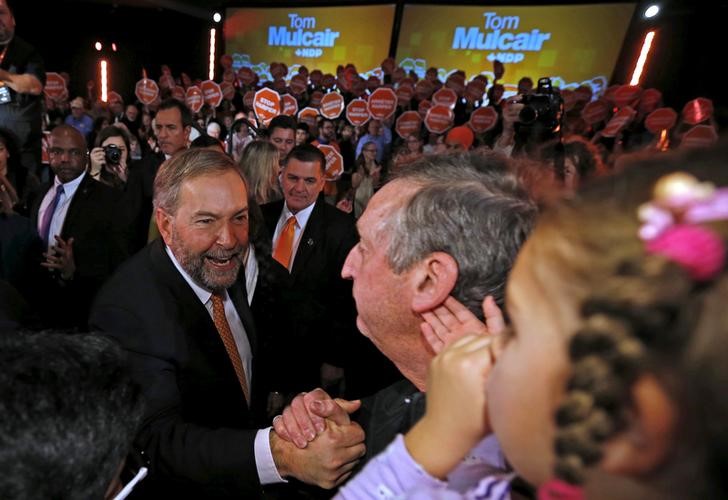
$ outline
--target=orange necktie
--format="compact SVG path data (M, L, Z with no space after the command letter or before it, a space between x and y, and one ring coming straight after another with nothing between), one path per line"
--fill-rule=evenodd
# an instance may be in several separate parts
M216 327L222 340L228 355L232 363L247 402L250 403L249 390L245 373L238 349L224 311L223 297L214 293L211 297L213 309L213 320Z
M282 230L272 257L284 266L284 267L289 268L293 250L293 245L295 237L295 230L297 223L295 216L291 216L286 222Z

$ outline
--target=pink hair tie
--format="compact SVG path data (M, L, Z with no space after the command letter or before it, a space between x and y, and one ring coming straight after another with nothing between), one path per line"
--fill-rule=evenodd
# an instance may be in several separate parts
M551 479L540 487L538 491L538 500L582 500L585 498L583 490L580 486L574 485L571 484L559 479Z
M683 267L695 281L707 281L718 275L725 266L725 244L721 236L711 229L696 224L704 222L728 219L728 189L715 189L711 183L699 183L696 178L688 174L679 172L665 176L658 181L654 189L654 200L641 206L638 215L643 224L639 230L639 237L645 242L647 253L661 255Z

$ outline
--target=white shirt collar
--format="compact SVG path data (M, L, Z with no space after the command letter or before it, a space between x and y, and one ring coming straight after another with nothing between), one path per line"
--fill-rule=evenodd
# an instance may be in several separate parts
M67 200L73 197L79 186L86 174L85 170L76 178L66 183L61 183L57 176L55 177L54 184L54 189L57 190L58 186L62 185L64 190L64 194Z
M315 202L306 208L299 211L295 214L292 213L288 207L286 202L284 202L284 208L282 213L283 221L287 221L291 216L295 217L299 228L305 228L308 220L310 217L315 205Z

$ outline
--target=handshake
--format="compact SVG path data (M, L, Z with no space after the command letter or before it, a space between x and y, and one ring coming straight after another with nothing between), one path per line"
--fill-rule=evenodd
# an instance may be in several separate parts
M281 477L292 476L306 483L314 484L327 489L333 488L345 482L366 452L364 443L365 435L361 427L350 419L350 415L360 408L360 401L348 401L340 399L332 399L323 389L316 389L311 392L298 394L284 411L273 419L274 432L270 432L270 445L275 464Z

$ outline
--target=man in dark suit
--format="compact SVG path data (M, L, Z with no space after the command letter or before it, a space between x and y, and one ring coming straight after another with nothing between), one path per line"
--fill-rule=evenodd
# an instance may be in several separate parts
M127 256L127 242L124 235L123 220L117 217L119 194L110 187L94 180L86 173L88 153L83 135L71 126L61 124L52 131L49 141L50 167L56 178L44 187L31 209L31 218L43 242L44 259L34 278L32 305L38 308L45 323L52 327L85 327L91 302L101 285Z
M146 416L135 444L147 453L151 462L151 476L140 489L144 498L237 498L261 495L261 485L277 483L287 476L328 488L345 479L363 451L361 428L340 418L323 444L300 450L264 429L255 429L261 422L266 381L259 376L259 340L247 301L244 275L240 271L248 247L249 213L246 183L236 164L224 153L196 148L177 155L161 166L154 183L155 219L163 239L151 243L121 267L99 293L91 314L89 326L115 337L129 353L133 376L143 386L147 402Z
M370 355L379 355L361 340L356 331L354 303L352 299L350 282L341 278L341 269L348 253L357 241L355 222L352 217L325 203L321 194L324 184L325 158L321 151L310 145L302 145L294 148L286 158L280 180L285 199L261 206L267 227L272 237L274 258L290 271L292 280L291 299L294 330L286 333L281 343L291 348L286 360L298 375L295 379L288 379L284 391L290 393L300 392L331 381L321 380L322 365L330 372L337 373L332 367L350 367L354 351L360 359L368 358L366 348ZM359 378L347 374L350 391L356 391ZM367 382L374 380L381 371L371 370Z
M154 120L154 130L157 140L159 151L149 151L140 161L137 168L130 171L125 204L131 218L133 229L133 235L131 243L132 254L146 245L152 213L152 200L154 179L161 164L175 154L187 148L193 121L192 113L186 105L175 99L170 98L161 102Z

